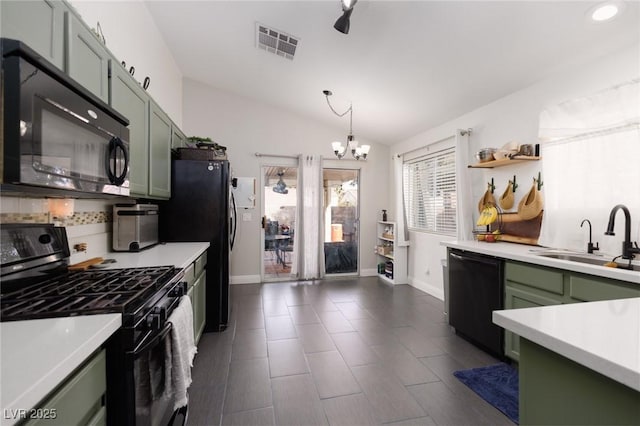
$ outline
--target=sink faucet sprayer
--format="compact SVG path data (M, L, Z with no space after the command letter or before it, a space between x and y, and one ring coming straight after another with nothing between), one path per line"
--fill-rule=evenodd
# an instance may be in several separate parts
M589 219L584 219L581 224L580 226L583 227L584 223L588 223L589 227L589 236L588 249L588 253L592 253L595 251L599 250L599 246L597 242L595 246L593 245L592 240L592 225Z
M613 231L615 223L615 216L618 210L622 209L625 216L625 237L622 248L622 258L631 261L634 257L634 253L640 253L640 249L636 241L635 248L631 240L631 220L629 211L627 207L621 204L620 204L613 207L611 211L607 228L605 235L616 235Z

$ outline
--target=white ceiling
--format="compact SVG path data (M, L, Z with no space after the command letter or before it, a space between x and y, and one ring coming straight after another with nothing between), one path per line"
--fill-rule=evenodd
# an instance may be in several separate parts
M593 23L587 17L587 12L598 2L590 1L361 1L356 4L351 19L350 33L346 36L333 29L334 22L341 14L339 0L301 1L148 1L147 5L184 76L233 93L282 108L340 129L348 130L348 117L338 118L328 109L322 90L333 90L332 104L341 113L353 102L353 129L356 136L384 144L396 143L534 83L558 71L640 42L640 2L627 2L622 14L608 23ZM294 60L288 60L256 48L255 35L256 21L297 37L301 40Z

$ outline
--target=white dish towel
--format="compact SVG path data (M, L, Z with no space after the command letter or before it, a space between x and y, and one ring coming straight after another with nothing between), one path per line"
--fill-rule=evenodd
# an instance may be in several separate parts
M194 357L197 352L194 340L193 310L190 298L187 296L182 296L178 305L167 320L173 325L170 333L170 339L166 339L168 347L166 348L167 359L171 364L171 372L170 389L166 389L174 396L174 411L183 406L187 405L188 399L187 390L192 381L191 374L191 369Z

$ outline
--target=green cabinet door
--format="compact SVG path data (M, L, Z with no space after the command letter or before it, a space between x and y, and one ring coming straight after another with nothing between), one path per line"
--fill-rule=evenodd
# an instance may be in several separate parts
M182 147L186 147L186 136L181 130L178 126L173 123L172 124L172 133L171 148L173 149L177 149Z
M505 288L505 309L515 309L535 307L554 305L563 303L554 293L544 293L537 289L522 288L517 288L517 284L507 280ZM505 355L518 362L520 353L520 339L518 335L508 330L505 330Z
M171 179L170 175L171 171L171 140L172 132L171 121L166 113L160 109L155 102L151 101L149 111L150 122L149 159L149 195L154 198L169 199L171 192Z
M195 341L198 342L203 332L206 321L206 274L202 273L194 285L194 321Z
M102 424L106 413L105 403L106 385L106 359L105 350L101 350L82 366L77 370L41 404L35 409L41 409L43 418L33 419L26 422L28 426L43 425L73 425ZM44 418L46 414L53 415L53 418Z
M72 78L106 103L109 101L109 63L110 55L104 46L96 37L80 20L74 13L70 12L66 14L67 18L67 40L66 71Z
M149 152L148 139L149 123L148 110L149 96L120 64L114 64L112 71L110 103L112 107L127 118L130 123L128 127L129 131L130 167L130 188L131 196L147 197L149 182L148 177L149 163Z
M20 40L61 70L64 70L64 13L69 10L66 5L59 0L16 0L12 1L2 0L0 4L0 33L2 37Z
M197 346L197 333L195 324L196 316L195 305L195 300L194 287L190 287L187 292L187 296L190 300L192 305L193 315L193 321L194 329L193 327L194 333L194 341Z

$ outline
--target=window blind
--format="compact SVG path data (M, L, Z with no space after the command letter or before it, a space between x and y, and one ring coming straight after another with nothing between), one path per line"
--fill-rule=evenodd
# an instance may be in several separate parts
M456 210L457 206L456 185L455 148L449 148L444 150L404 162L403 167L403 183L404 199L406 208L408 229L415 231L421 231L456 236Z

